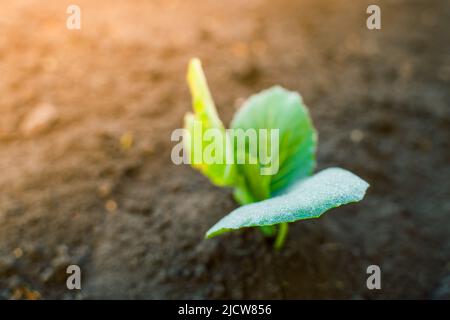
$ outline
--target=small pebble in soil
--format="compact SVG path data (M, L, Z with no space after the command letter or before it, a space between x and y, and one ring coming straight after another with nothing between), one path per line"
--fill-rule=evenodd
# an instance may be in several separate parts
M120 146L122 151L126 151L132 148L132 147L134 143L134 136L132 132L128 131L121 135L120 140Z
M22 257L23 255L23 250L20 248L15 248L13 251L13 255L18 259Z
M358 143L362 141L364 137L364 133L360 130L359 129L355 129L351 131L350 136L351 141L355 143Z
M21 125L20 130L25 136L32 136L43 132L47 130L57 121L58 117L58 113L57 108L53 105L49 103L42 103L37 106L28 113L23 121Z
M112 188L112 184L108 182L102 182L98 187L98 195L103 198L108 196L111 194Z
M105 206L106 210L111 213L115 212L116 211L118 206L116 202L116 201L109 199L111 200L106 201Z

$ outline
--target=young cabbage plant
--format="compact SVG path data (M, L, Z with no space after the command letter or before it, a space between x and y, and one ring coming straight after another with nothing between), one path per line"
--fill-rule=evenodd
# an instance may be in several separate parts
M207 231L205 237L210 238L234 230L250 227L258 227L267 236L276 236L274 244L275 248L281 248L286 238L288 230L288 223L304 219L317 218L330 209L346 204L362 200L369 184L349 171L338 168L330 168L313 175L315 164L315 154L317 146L317 135L307 108L304 104L300 95L277 86L270 88L250 97L236 113L231 123L231 129L245 132L249 129L260 130L277 130L278 153L273 155L277 170L270 174L262 174L263 164L260 152L251 152L250 139L246 139L244 144L234 143L229 130L226 130L218 115L199 60L192 59L189 65L187 79L191 92L194 113L186 113L184 121L186 130L192 138L184 141L191 165L210 179L214 185L234 188L234 197L242 206L228 214ZM214 129L222 142L220 152L214 163L202 161L202 154L212 143L195 133L195 123L200 123L204 129ZM257 135L257 147L270 149L274 142ZM244 152L244 161L237 161L237 154Z

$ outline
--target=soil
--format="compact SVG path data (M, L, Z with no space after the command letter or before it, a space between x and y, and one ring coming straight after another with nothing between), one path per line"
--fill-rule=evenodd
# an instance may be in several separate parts
M0 19L0 298L85 299L114 298L139 299L212 298L334 298L357 299L403 298L450 298L450 157L449 151L450 62L450 3L446 0L346 1L342 0L154 1L141 0L99 1L76 0L82 12L82 30L66 29L66 7L74 1L2 1ZM293 223L284 249L279 252L256 230L245 230L208 240L202 238L207 229L236 206L230 191L212 186L206 178L186 165L176 166L171 161L171 131L182 126L182 117L191 107L185 76L187 63L192 56L201 57L220 115L227 124L245 97L275 84L301 92L319 132L318 170L333 166L348 168L372 184L363 202L336 209L317 219ZM82 269L82 291L69 291L66 287L66 266L77 263ZM378 4L382 11L382 30L366 29L367 5ZM379 264L382 274L382 290L368 290L366 267Z

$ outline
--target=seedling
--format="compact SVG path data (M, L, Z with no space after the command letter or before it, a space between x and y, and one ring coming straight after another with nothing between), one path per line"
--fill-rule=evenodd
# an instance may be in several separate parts
M229 131L225 129L218 115L199 60L192 59L189 65L187 77L192 97L194 113L187 113L184 120L186 133L194 137L195 123L200 122L205 129L214 129L216 137L220 138L222 151L214 151L215 159L224 160L205 163L193 160L214 142L208 143L207 139L189 139L183 141L186 150L190 157L192 166L200 171L211 180L214 185L234 188L234 197L242 206L228 214L207 231L205 237L211 238L233 230L250 227L257 227L267 236L276 236L274 246L278 249L282 247L288 232L288 223L304 219L317 218L330 209L346 204L362 200L369 184L349 171L338 168L330 168L313 175L317 142L317 135L307 108L304 104L300 95L277 86L270 88L250 97L238 111L231 122L231 129L277 130L279 141L279 154L276 153L277 171L272 174L261 174L262 162L259 158L261 153L249 151L251 141L245 139L245 145L230 143ZM261 141L258 135L258 148L271 149L272 141L268 139ZM245 163L234 161L243 146L245 150Z

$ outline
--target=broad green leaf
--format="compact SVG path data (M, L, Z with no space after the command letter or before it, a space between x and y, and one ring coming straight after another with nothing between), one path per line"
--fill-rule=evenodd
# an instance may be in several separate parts
M317 141L317 136L307 109L298 93L289 91L278 86L275 86L250 97L236 114L231 124L231 128L244 130L253 129L279 129L279 157L271 160L278 161L278 172L271 175L262 175L259 169L265 165L260 165L261 161L256 164L237 165L239 173L244 176L250 192L255 200L263 200L281 192L294 182L311 174L315 165L315 153ZM261 141L258 134L258 152L250 155L259 159L259 146L264 146L270 151L272 146L271 140ZM235 155L239 151L237 143L234 143ZM246 150L250 150L248 138L245 145Z
M192 59L189 65L187 79L191 93L194 113L186 113L184 120L184 126L189 133L190 139L184 138L185 146L190 158L192 166L199 170L215 184L221 186L230 186L236 184L236 176L237 172L236 167L232 162L225 159L233 157L233 151L226 136L225 129L218 115L208 87L207 82L200 63L199 59ZM215 129L208 131L216 136L207 141L204 135L207 129ZM204 155L211 155L210 161ZM212 161L217 157L218 161ZM211 150L210 154L205 151ZM219 146L214 149L214 145Z
M243 206L233 211L222 219L209 230L208 230L205 237L210 238L232 230L248 227L277 225L276 224L292 222L303 219L317 218L330 209L346 204L362 200L368 187L368 183L352 173L346 170L338 168L331 168L322 171L308 178L299 181L288 189L285 194L266 200Z

